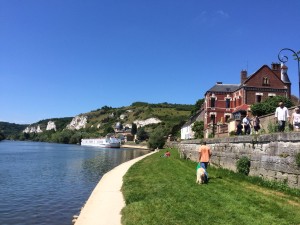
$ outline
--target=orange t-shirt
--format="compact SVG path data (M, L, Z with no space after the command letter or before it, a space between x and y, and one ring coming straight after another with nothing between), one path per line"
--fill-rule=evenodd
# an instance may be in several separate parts
M199 152L201 155L200 162L209 162L210 156L211 154L209 146L203 145L201 147L200 145Z

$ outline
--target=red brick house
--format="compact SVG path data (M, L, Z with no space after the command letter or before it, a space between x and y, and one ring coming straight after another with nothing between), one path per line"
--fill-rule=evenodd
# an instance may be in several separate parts
M264 65L251 75L247 76L247 71L243 70L240 75L240 84L223 84L222 82L218 82L205 93L204 112L204 125L206 137L212 132L212 127L216 127L216 124L226 124L229 118L233 118L236 120L241 120L245 115L252 104L263 101L268 98L279 95L291 98L291 84L287 72L287 67L283 64L273 63L271 67Z

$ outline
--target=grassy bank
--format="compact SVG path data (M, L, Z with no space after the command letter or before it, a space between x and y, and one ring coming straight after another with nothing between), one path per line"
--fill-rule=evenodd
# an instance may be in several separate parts
M251 224L255 225L262 224L284 224L288 225L295 224L300 224L300 196L299 191L290 190L283 185L277 185L271 182L263 182L259 179L246 177L233 173L227 170L216 169L211 167L208 170L210 180L208 184L200 185L196 184L196 163L194 162L180 159L177 150L171 150L171 158L166 158L160 157L164 152L159 152L148 157L132 166L125 175L122 189L126 202L126 206L122 211L122 225L129 225L146 224L153 225L173 225L226 224L246 225Z

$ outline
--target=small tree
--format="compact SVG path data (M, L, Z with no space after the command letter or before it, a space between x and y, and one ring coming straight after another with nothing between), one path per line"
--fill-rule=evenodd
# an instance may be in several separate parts
M150 149L163 148L165 144L164 132L163 132L162 128L159 127L155 129L151 134L149 138L148 145L148 146Z
M138 129L137 132L137 138L141 141L143 141L149 138L149 136L147 132L146 132L144 127L142 127Z
M131 134L134 135L137 133L137 125L134 123L132 123Z
M196 139L200 139L204 137L204 131L203 133L204 127L204 122L202 121L196 121L193 126L192 129L192 131L196 132L195 133L194 135Z

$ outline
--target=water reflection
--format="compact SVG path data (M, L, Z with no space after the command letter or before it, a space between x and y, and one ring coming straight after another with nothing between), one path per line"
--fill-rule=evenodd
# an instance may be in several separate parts
M0 224L11 225L21 225L25 224L36 225L70 225L73 215L78 213L103 175L110 170L124 162L145 154L149 151L134 149L103 149L73 145L68 145L32 142L23 142L1 141L0 147Z
M97 154L92 158L90 158L83 161L82 166L82 171L84 179L85 179L90 182L96 182L100 180L103 175L113 168L122 163L138 157L148 153L149 152L145 150L127 149L108 149L104 150L99 150L95 152Z

